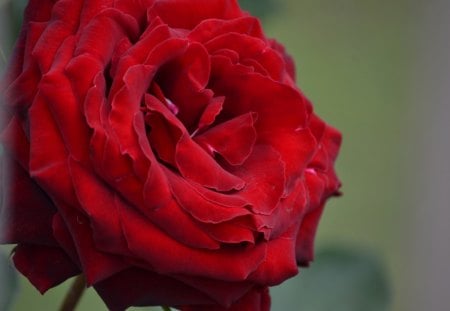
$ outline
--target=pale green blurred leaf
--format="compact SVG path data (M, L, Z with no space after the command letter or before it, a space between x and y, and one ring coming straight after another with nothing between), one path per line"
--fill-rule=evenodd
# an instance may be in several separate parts
M301 269L300 275L294 279L288 287L280 286L273 289L274 296L284 301L273 301L276 305L281 306L285 310L322 311L388 311L390 296L389 287L382 264L378 261L376 257L366 252L346 249L328 248L318 253L315 260L310 267ZM282 308L273 308L277 310Z
M281 3L278 3L274 0L239 0L239 3L244 10L248 11L253 15L257 16L261 18L264 18L270 14L272 14L277 11L276 10L280 4Z
M10 261L4 251L0 249L0 310L5 311L10 309L18 290L18 280L15 269L12 266Z
M15 41L18 35L21 25L23 16L23 12L26 5L27 1L23 0L8 0L4 1L0 0L0 59L0 74L2 73L5 67L6 63L9 58Z
M28 2L28 0L14 0L12 1L11 2L11 14L13 18L14 24L14 31L18 32L21 26L23 17L23 13L26 6Z

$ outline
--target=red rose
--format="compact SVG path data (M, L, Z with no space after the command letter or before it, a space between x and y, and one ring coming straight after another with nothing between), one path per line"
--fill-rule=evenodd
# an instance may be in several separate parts
M278 43L265 37L257 20L241 10L235 0L160 0L132 1L32 0L26 9L24 25L3 88L4 127L1 136L5 151L8 178L3 178L4 204L1 211L5 224L2 243L18 243L13 256L16 267L42 292L77 274L83 273L111 310L122 310L132 305L168 305L188 310L269 310L270 304L267 287L278 284L297 273L297 264L306 265L312 260L314 234L326 199L337 192L340 184L332 167L340 145L340 134L320 120L312 111L312 106L295 85L293 62Z

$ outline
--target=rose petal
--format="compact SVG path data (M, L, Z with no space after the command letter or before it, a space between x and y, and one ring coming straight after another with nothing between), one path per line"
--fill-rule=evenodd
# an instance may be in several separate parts
M81 34L77 41L77 47L74 53L74 57L85 53L90 55L99 61L103 64L106 64L111 58L116 46L124 36L129 37L131 41L135 41L137 39L139 31L139 26L134 18L114 8L103 8L99 14L98 10L94 18L86 19L87 25L85 25ZM82 15L84 18L88 16ZM102 40L98 40L101 36Z
M245 186L245 182L239 177L228 172L221 167L202 149L196 144L192 140L188 135L183 135L180 140L177 146L176 160L177 166L184 177L200 184L205 187L224 192L241 189Z
M206 199L199 193L182 177L175 174L169 170L166 170L166 174L170 182L173 195L177 200L177 201L184 210L198 220L205 223L210 223L214 224L227 221L238 217L251 214L248 210L242 207L229 207L218 204L215 204Z
M71 81L64 73L64 68L66 64L72 56L72 54L75 42L75 38L71 37L66 39L61 47L56 54L52 68L41 80L39 90L43 100L46 104L54 119L67 150L72 156L80 160L87 161L89 157L88 144L89 133L82 114L81 108L72 90ZM54 92L56 87L59 92Z
M145 206L134 207L127 203L113 192L105 188L97 181L91 179L79 184L80 188L90 187L84 191L91 191L90 201L83 207L86 207L90 217L93 221L94 238L99 248L104 250L106 245L111 245L111 248L105 250L114 252L121 255L128 254L128 248L120 243L121 247L117 248L117 244L123 239L122 232L123 221L117 214L120 209L120 214L127 213L129 209L137 208L147 219L147 221L157 226L163 231L170 236L181 243L194 248L218 249L220 245L199 227L194 220L189 215L179 208L178 204L172 198L157 208L150 209ZM98 197L105 201L100 205Z
M236 116L249 112L256 112L258 115L257 132L270 131L282 132L288 129L293 130L306 127L308 118L310 111L310 105L304 97L295 89L291 87L277 82L269 78L257 74L242 70L238 66L233 64L226 58L219 56L212 56L212 66L213 66L210 86L216 95L225 95L226 99L222 113L226 115L232 115ZM277 136L272 133L272 136Z
M199 305L197 306L185 306L180 309L183 311L269 311L271 302L270 300L269 291L267 287L261 288L255 288L249 291L246 295L236 302L229 308L224 308L216 305L204 306Z
M232 32L234 33L245 34L257 38L264 39L264 35L262 31L261 25L258 19L251 16L246 16L229 20L215 19L207 19L200 22L187 36L190 40L197 41L204 43L220 35Z
M295 86L296 77L296 73L295 64L293 59L287 52L283 45L282 45L277 41L273 39L269 39L269 42L272 48L278 52L282 57L285 63L285 69L287 74L288 74L282 82L286 83L290 85Z
M248 280L259 284L263 284L267 286L274 286L296 275L298 272L296 257L296 234L298 229L298 225L294 224L283 233L283 235L276 239L269 241L265 259L258 269L249 276ZM284 254L281 257L280 254Z
M238 195L233 195L233 193L221 193L204 187L198 184L193 183L189 183L189 185L195 193L211 203L219 206L243 209L244 208L248 210L251 204L244 198Z
M249 35L233 32L229 33L225 33L213 38L204 44L205 46L210 53L210 54L214 54L215 51L226 48L227 49L235 51L238 54L240 59L253 58L260 55L260 54L267 49L267 45L264 39L253 37Z
M156 225L163 231L177 241L187 246L198 249L219 249L221 244L212 238L199 226L196 223L188 214L182 210L174 200L161 207L146 214L152 222Z
M76 246L69 230L66 225L64 220L60 214L61 213L56 213L53 218L52 224L53 234L56 240L58 241L59 245L72 260L81 271L82 267L77 251Z
M155 59L164 60L167 58L172 57L174 51L169 51L166 49L172 49L175 43L175 49L181 40L169 40L169 42L164 42L172 36L167 25L162 24L161 20L159 18L152 21L136 43L129 48L117 61L117 63L113 63L111 69L114 77L119 77L112 81L111 91L110 93L114 95L123 86L124 82L120 77L123 77L130 67L140 64L144 64L146 60L151 61L149 60L155 61ZM152 49L149 51L149 46Z
M178 119L171 113L169 109L153 96L147 95L145 99L147 107L152 114L156 114L163 118L165 122L165 126L169 128L174 129L178 132L178 137L167 143L164 138L152 141L151 144L158 150L162 150L162 148L171 148L170 152L176 152L173 156L174 163L182 175L184 177L208 188L214 189L218 191L229 191L235 189L242 189L244 182L239 178L229 173L217 164L217 162L192 140L184 127ZM157 129L155 135L166 137L167 130L162 131ZM172 145L176 140L176 147L174 151ZM149 120L151 126L151 120Z
M233 249L224 249L212 251L192 248L181 244L165 234L155 226L147 221L144 217L130 210L121 215L128 245L130 250L136 258L142 258L145 262L144 266L151 265L156 272L163 274L179 274L196 276L214 278L226 281L241 281L246 279L250 273L254 271L261 263L265 255L265 251L266 243L261 243L254 247L244 247Z
M9 153L24 169L28 169L29 157L29 152L30 144L25 132L24 126L17 116L13 116L10 121L0 134L0 140L5 151Z
M143 185L147 177L147 169L139 172L134 171L133 163L128 155L122 155L117 139L110 131L110 125L106 123L107 113L106 101L103 96L105 85L104 77L101 75L97 75L94 84L89 91L86 97L84 111L89 127L93 129L89 148L91 161L96 172L118 191L135 204L144 206ZM147 159L147 166L149 164Z
M218 304L225 307L229 307L230 306L245 295L253 286L253 284L249 282L226 282L219 280L215 280L200 278L180 276L181 275L177 275L173 277L181 281L186 284L202 292L206 295L211 298Z
M195 137L194 140L202 146L205 150L213 155L216 152L222 156L232 165L240 165L249 157L257 138L257 134L254 127L254 123L256 122L256 113L248 113L217 125L211 128L202 134Z
M266 141L270 141L270 143L280 154L285 164L286 185L285 188L284 196L293 191L295 183L299 176L306 168L308 163L312 158L316 147L317 149L317 143L313 136L309 130L299 130L297 131L288 131L284 133L279 133L282 140L278 140L274 137L269 137L268 131L262 135Z
M242 166L231 167L230 172L242 178L246 183L246 187L239 191L236 195L243 198L247 202L251 204L251 209L254 213L267 215L271 214L278 203L284 190L285 177L284 172L284 163L281 161L280 156L271 146L255 145L252 153Z
M197 129L195 131L192 135L193 136L198 132L200 132L205 129L212 124L213 124L216 118L220 113L223 107L223 102L224 104L225 97L221 96L222 97L216 97L212 98L210 102L205 108L202 114L198 123Z
M142 97L149 86L156 72L156 68L173 56L185 50L187 44L184 40L178 39L171 39L165 41L154 49L148 58L147 64L143 65L135 65L128 68L123 78L124 85L120 88L114 96L112 102L112 107L107 120L114 132L114 136L116 136L120 147L121 153L130 155L133 160L139 160L145 156L139 148L139 140L134 128L134 123L135 115L141 113L141 103Z
M74 188L82 209L87 213L92 228L94 241L96 245L100 250L118 253L124 255L128 253L127 245L122 230L121 225L114 201L114 194L108 189L107 185L98 180L98 177L92 174L92 169L85 168L78 162L71 158L69 162L70 175L73 182Z
M312 169L307 169L305 173L305 180L307 188L308 194L308 212L314 209L323 203L323 201L327 198L325 193L326 187L326 178L323 178L323 173L318 173Z
M80 270L73 263L70 259L60 248L37 245L19 244L14 250L13 258L14 264L21 273L29 279L29 280L42 294L51 288L61 283L67 279L80 273Z
M205 88L209 80L210 68L210 58L206 49L200 44L193 42L190 43L185 52L178 57L172 60L160 68L156 77L156 81L160 86L165 96L171 100L177 106L177 117L190 132L194 130L200 118L202 112L212 99L213 95L212 91Z
M303 218L297 237L296 242L296 258L298 265L308 267L310 262L314 259L314 240L319 220L324 208L324 204L320 205L307 214Z
M271 215L254 215L256 225L260 232L264 233L267 240L272 240L277 238L286 232L286 228L290 228L294 224L298 222L308 210L309 198L309 194L304 181L299 179L288 196L280 199L279 203Z
M96 283L114 274L127 268L128 264L124 262L121 257L116 256L99 251L96 247L93 238L92 230L88 218L79 212L77 210L74 206L69 206L61 202L56 202L57 207L61 211L62 217L73 239L83 271L86 277L86 281L88 285Z
M259 62L254 59L247 58L239 61L239 63L245 66L252 68L252 72L253 71L260 74L264 76L269 76L269 73L266 68L263 67Z
M285 63L279 52L268 47L268 45L265 38L259 38L245 34L241 34L234 32L229 32L213 38L205 44L205 45L212 55L224 48L235 51L239 55L240 63L248 65L251 64L255 69L255 71L268 76L278 82L284 82L286 74Z
M30 174L46 192L52 194L52 199L57 199L67 202L74 202L76 199L71 183L67 163L67 150L53 117L44 98L38 93L32 106L29 110L30 126Z
M218 241L222 243L229 244L241 244L245 243L254 244L255 242L255 232L253 228L255 227L250 217L244 217L235 218L231 221L213 224L206 223L202 223L201 226L211 237Z
M107 305L109 310L114 311L119 311L124 310L130 306L141 306L162 305L171 306L185 304L201 304L212 303L211 299L201 292L187 285L168 276L158 274L152 271L134 268L132 268L116 274L105 280L94 285L95 289ZM130 284L134 285L130 291Z
M52 16L51 27L46 27L34 47L32 56L37 60L41 73L45 73L49 71L54 61L56 54L60 47L62 42L68 37L76 33L79 23L80 13L84 4L79 1L57 1L52 8Z
M147 135L151 145L157 153L159 159L176 167L175 155L176 151L176 147L183 133L179 126L178 122L172 125L164 116L164 114L156 113L146 114L146 122L151 127L149 132ZM157 106L162 103L156 98L150 95L146 95L146 102L148 106Z
M0 240L3 243L34 243L44 245L55 246L56 242L52 233L52 217L57 212L50 198L45 193L29 176L27 171L15 161L3 159L1 174L3 198L0 207L0 217L1 221Z
M282 162L286 165L285 169L287 190L291 188L299 173L303 170L314 154L317 142L307 128L307 124L311 107L308 101L297 90L257 74L244 71L223 57L213 57L213 75L211 88L219 95L227 94L221 115L239 115L250 111L258 113L258 122L254 123L258 136L258 143L269 144L280 153Z
M327 198L329 195L338 194L336 191L340 187L341 183L336 174L334 168L334 164L342 138L340 133L332 127L328 126L321 120L317 116L313 115L311 120L311 128L313 133L318 141L318 149L314 157L308 165L308 170L317 174L319 177L324 179L326 196Z

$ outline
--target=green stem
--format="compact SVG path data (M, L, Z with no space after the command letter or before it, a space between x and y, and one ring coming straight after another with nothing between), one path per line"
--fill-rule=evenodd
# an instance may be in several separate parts
M166 306L161 306L161 308L165 311L171 311L171 308Z
M71 287L67 293L65 298L59 310L62 311L73 311L78 303L86 287L85 279L83 275L82 274L77 277L76 278Z

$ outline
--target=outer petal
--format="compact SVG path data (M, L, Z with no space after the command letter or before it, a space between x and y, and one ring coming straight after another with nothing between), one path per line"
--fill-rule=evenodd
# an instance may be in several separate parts
M298 226L295 224L290 228L281 236L276 239L269 241L265 260L252 275L249 276L248 280L253 281L257 284L268 286L278 285L285 280L294 276L298 273L298 270L295 255L295 249L296 235Z
M79 269L71 260L64 251L57 247L50 247L39 245L21 244L15 248L13 258L14 263L17 269L30 280L30 281L42 294L50 288L59 284L71 277L80 273Z
M94 287L105 302L111 311L121 311L130 306L167 305L171 306L185 304L211 304L212 300L201 292L177 280L165 275L161 275L147 270L133 268L124 271L94 285Z
M225 308L218 306L211 305L209 306L189 306L181 308L182 311L270 311L270 300L269 291L267 287L263 288L255 288L250 291L242 298L236 302L229 308Z
M296 257L297 263L301 266L309 266L309 264L314 258L314 240L319 220L324 208L324 204L311 211L310 213L306 214L302 221L297 237L296 242Z
M188 34L188 38L192 40L197 41L204 43L220 35L232 32L236 33L249 35L257 38L264 39L265 37L262 31L261 26L259 20L250 16L241 17L229 20L213 19L208 19L203 21L199 24Z
M93 238L92 230L89 223L89 219L79 212L78 212L74 206L68 206L61 202L57 202L57 206L62 212L64 222L61 224L66 226L72 237L76 249L77 255L80 261L82 269L86 277L86 280L89 285L100 281L116 273L125 269L129 266L121 257L112 255L98 250L95 245Z
M242 298L254 285L250 282L227 282L220 280L215 280L211 279L194 277L188 276L176 275L175 278L192 287L204 293L213 300L217 304L225 307L229 307L238 300Z
M16 162L5 161L3 157L2 162L2 189L3 195L0 210L1 227L0 234L0 242L5 243L32 243L48 245L56 245L55 240L53 236L51 227L53 215L57 212L52 202L42 189L31 179L26 171Z
M229 281L241 281L246 279L250 273L257 269L259 265L263 262L266 252L267 243L261 243L254 247L247 247L243 246L233 249L207 250L190 248L169 237L155 226L147 221L140 214L129 212L122 215L124 228L129 247L134 256L141 259L140 264L147 268L149 264L156 272L163 274L180 274L197 276Z
M98 248L107 251L111 251L125 255L128 253L126 242L123 234L119 217L115 204L115 195L109 191L107 186L99 181L97 176L93 175L89 169L85 168L79 163L71 159L69 163L71 178L74 184L75 191L81 207L89 217L93 233L93 239Z
M67 202L72 202L77 201L71 185L67 163L67 151L56 123L43 96L41 96L39 92L33 104L29 111L30 119L30 174L46 192L52 194L52 199L58 199Z
M243 190L235 195L242 198L251 205L251 210L256 214L270 215L276 207L283 193L285 182L285 176L284 171L285 167L278 152L270 146L264 145L257 145L250 156L242 166L230 168L232 173L240 177L245 181L247 185Z

